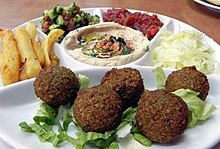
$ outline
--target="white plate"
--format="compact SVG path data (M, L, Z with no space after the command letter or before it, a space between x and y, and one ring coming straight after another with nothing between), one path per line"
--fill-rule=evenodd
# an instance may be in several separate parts
M38 102L35 98L33 90L33 79L26 80L3 87L0 78L0 117L1 121L0 128L0 137L9 144L15 148L54 148L48 143L41 143L36 136L32 134L28 134L20 131L18 124L21 121L25 121L30 122L39 107ZM181 137L180 141L175 143L171 145L153 145L153 149L155 147L164 148L162 147L177 148L187 148L192 147L205 148L210 147L214 145L219 141L220 135L220 113L219 108L214 114L205 124L192 129L187 130L185 134ZM69 56L61 44L56 43L54 46L55 48L55 52L59 57L61 61L61 65L63 65L79 73L88 74L86 75L92 76L92 83L97 84L102 76L108 68L98 68L94 66L86 65L74 60L71 56ZM151 41L149 47L149 51L140 59L134 63L131 63L126 66L138 67L141 71L145 80L146 87L151 89L155 88L155 80L151 71L152 65L149 60L149 54L154 46L155 46L158 38L161 32L159 31L155 37ZM164 24L162 29L167 29L174 33L187 29L199 31L191 26L175 19L161 15L157 14L161 20ZM208 76L211 82L211 91L207 102L215 103L215 105L220 106L220 93L218 93L220 84L218 77L215 73ZM220 46L211 38L202 33L204 38L204 42L208 43L215 51L214 59L220 64ZM98 14L102 19L102 13L110 8L88 8L83 10L88 12L92 14ZM47 36L41 31L40 18L36 18L38 19L30 20L38 25L38 30L40 39L43 39ZM24 23L17 27L25 27L27 23ZM129 11L136 12L142 12L144 11L131 10ZM67 144L63 145L68 148ZM138 65L144 66L145 67L136 66ZM220 66L220 65L216 65L216 68ZM94 68L91 70L88 68Z
M193 0L196 2L204 6L213 11L220 13L220 6L215 5L210 3L205 0Z
M39 108L39 100L36 99L33 88L33 79L22 84L18 84L13 86L4 88L0 90L0 117L1 121L0 130L0 137L13 147L15 148L30 149L54 149L51 143L41 143L35 134L28 133L22 132L19 128L18 124L23 121L27 121L29 123L34 121L32 119L35 114ZM220 92L218 92L220 89L220 78L214 75L209 75L210 88L211 87L210 93L206 102L214 104L217 106L217 109L208 120L201 125L196 126L195 128L187 129L181 137L176 141L171 144L153 144L151 148L168 148L173 149L198 148L196 149L205 148L209 148L216 144L219 141L220 137ZM101 79L107 70L111 68L94 68L92 69L88 69L75 71L76 74L82 74L86 75L90 77L90 84L91 86L99 84ZM144 80L145 87L149 89L156 89L156 82L154 74L152 72L152 68L141 66L135 66L140 71L142 76ZM70 149L74 147L67 143L62 143L61 148ZM121 143L121 148L126 148L125 144L122 143L123 141ZM170 71L166 71L166 74L170 73Z

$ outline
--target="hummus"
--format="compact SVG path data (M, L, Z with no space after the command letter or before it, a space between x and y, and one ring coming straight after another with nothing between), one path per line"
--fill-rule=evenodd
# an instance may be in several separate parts
M127 64L136 60L142 56L146 53L149 42L148 38L143 35L140 31L111 22L105 22L105 23L87 26L78 29L69 33L64 39L63 43L69 54L75 59L81 62L92 65L99 66L117 66Z

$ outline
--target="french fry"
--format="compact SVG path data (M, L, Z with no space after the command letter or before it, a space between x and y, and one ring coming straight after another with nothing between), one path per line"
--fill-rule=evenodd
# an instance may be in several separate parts
M40 42L37 42L33 40L31 41L33 48L34 52L41 66L43 66L45 61L43 53Z
M64 31L60 29L55 29L51 31L49 32L51 33L49 33L47 38L43 41L42 45L43 53L45 57L45 66L49 66L51 63L51 55L53 55L52 51L53 47L55 41L59 39L58 38L64 34Z
M3 29L0 28L0 39L3 33Z
M0 51L0 68L2 68L3 58L3 53L4 52ZM0 71L1 71L1 70L0 69Z
M28 78L24 68L22 67L20 70L20 74L19 79L21 81L29 79Z
M44 56L45 64L44 62L44 67L45 67L51 64L50 58L49 55L49 51L47 47L46 48L46 44L47 40L45 39L41 44L42 51Z
M20 81L19 80L19 76L20 62L19 53L17 47L16 42L13 35L12 31L8 30L5 30L1 31L1 37L3 50L1 56L1 72L3 84L6 85Z
M32 44L34 51L35 54L37 58L40 63L41 66L45 65L44 64L44 57L41 47L41 45L35 41L37 34L37 28L35 24L31 22L30 21L27 25L26 29L28 33L32 40Z
M36 76L38 76L37 75L41 69L40 63L39 62L35 55L31 42L31 39L28 33L25 29L21 28L15 31L15 37L17 41L18 49L19 53L21 57L21 61L24 65L24 68L28 78L32 78Z
M31 22L30 21L27 25L26 29L28 33L31 38L31 39L35 41L35 39L37 35L37 28L35 24Z

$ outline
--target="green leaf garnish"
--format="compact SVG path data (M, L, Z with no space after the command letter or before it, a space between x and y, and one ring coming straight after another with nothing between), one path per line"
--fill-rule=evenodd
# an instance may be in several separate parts
M78 80L80 85L80 89L83 89L88 87L89 85L89 81L90 81L89 77L88 77L85 75L79 74L78 76Z
M157 87L158 89L163 88L165 87L166 79L166 78L165 74L162 68L160 67L155 68L157 69L153 69L153 72L156 78L157 82Z
M210 115L212 113L216 110L216 108L215 106L211 104L207 104L198 97L197 98L198 93L194 91L187 89L180 89L172 93L176 94L175 95L179 96L184 100L187 105L190 112L189 127L191 127L195 126L198 122L205 121Z

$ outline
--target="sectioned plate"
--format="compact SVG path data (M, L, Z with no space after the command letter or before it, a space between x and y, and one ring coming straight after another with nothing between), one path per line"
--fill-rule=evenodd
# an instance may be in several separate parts
M187 24L178 20L163 15L157 14L159 18L164 24L160 30L156 35L150 42L149 46L148 47L149 51L145 53L142 57L135 61L127 64L123 66L138 65L152 67L153 65L150 61L150 56L149 56L152 49L156 46L157 42L158 39L161 33L161 30L165 29L170 31L174 33L177 33L183 30L194 30L200 32L203 36L203 42L207 43L208 45L212 47L215 52L212 59L216 60L216 70L217 72L220 62L220 48L219 44L214 41L214 40L203 33L202 32ZM99 66L94 66L83 63L76 60L69 55L65 50L64 46L61 44L55 43L54 46L55 53L57 54L60 59L61 64L74 70L78 70L81 69L94 67L96 68ZM83 10L90 13L91 14L100 16L100 22L103 22L102 18L102 14L108 10L106 9L112 9L110 8L105 7L103 8L91 8L81 9ZM37 19L29 20L37 24L38 28L39 37L42 41L47 35L42 32L41 29L40 18L35 18ZM129 11L134 12L138 12L147 13L151 15L156 13L147 12L136 10L128 9ZM27 23L27 22L23 24L22 24L14 29L14 30L21 27L25 27ZM0 88L4 87L1 78L0 79ZM24 81L20 81L20 82L15 83L8 86L12 86L18 83L19 84L23 82ZM1 45L0 48L1 50Z
M25 121L30 122L39 107L39 101L36 100L33 89L33 84L34 78L31 79L12 84L4 87L2 84L0 78L0 117L1 121L0 128L0 137L8 144L14 148L46 148L54 148L50 143L41 143L35 135L21 132L18 126L18 122ZM219 75L215 73L208 75L211 85L211 90L208 98L206 102L214 103L218 108L216 112L203 124L191 129L188 129L178 141L171 144L161 145L156 144L151 147L154 148L195 148L209 148L215 145L219 141L220 135L220 96L219 90L220 82ZM91 85L98 84L101 78L108 68L91 66L92 65L86 65L74 60L71 56L69 56L61 44L55 43L54 48L55 52L60 59L62 65L68 67L74 71L74 72L84 74L90 76L91 80ZM134 63L131 63L125 66L131 66L139 69L141 72L145 82L145 88L152 89L156 88L155 79L152 73L153 66L149 61L149 54L156 44L161 32L159 31L155 37L150 41L149 50L144 56ZM165 16L157 14L164 24L162 29L167 29L174 33L178 33L178 32L186 29L199 31L191 26L175 19ZM213 58L216 60L216 71L219 67L220 59L220 47L213 39L202 33L204 38L204 42L210 45L214 49L215 53ZM102 18L102 13L111 8L86 8L88 9L81 9L92 14L96 14ZM31 21L37 24L40 38L43 39L47 36L41 31L40 21L40 17ZM72 146L64 143L62 147L68 148L72 148ZM24 27L28 23L24 23L17 27ZM132 12L142 12L144 11L132 10L128 10ZM126 145L121 144L125 149ZM166 69L168 74L169 70L170 69Z

